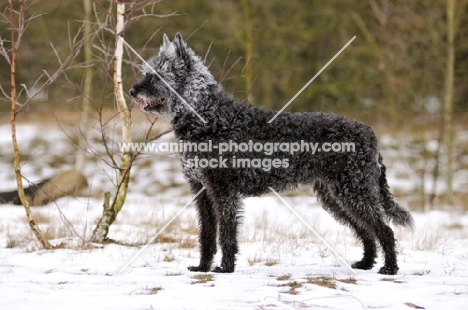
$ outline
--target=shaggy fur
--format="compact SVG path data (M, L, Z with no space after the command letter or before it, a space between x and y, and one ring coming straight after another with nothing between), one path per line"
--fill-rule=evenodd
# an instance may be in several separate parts
M133 86L130 93L141 109L169 120L177 139L190 142L223 141L305 141L322 143L329 142L351 142L355 144L355 152L323 152L314 154L303 152L291 155L285 152L276 152L269 157L288 160L289 167L272 168L269 172L261 168L201 168L187 164L187 160L196 156L217 157L216 153L206 153L182 151L180 155L183 165L183 171L193 193L206 188L196 199L200 230L200 244L201 256L199 265L188 268L192 271L209 271L217 248L217 234L222 252L221 265L212 271L218 272L233 272L235 267L235 256L238 252L237 234L242 214L242 197L257 196L270 192L269 187L277 191L293 190L299 184L312 186L326 210L340 222L351 227L362 242L364 249L364 258L351 266L360 269L372 269L377 253L376 240L380 244L385 255L385 264L378 272L385 274L396 274L398 270L393 230L387 225L389 221L402 226L412 226L413 221L410 213L394 201L386 180L386 169L381 157L377 139L371 128L359 122L331 114L319 113L281 113L270 125L268 121L277 113L240 102L227 93L215 80L201 60L186 44L178 33L172 43L165 34L159 55L147 61L152 68L144 68L145 79ZM206 122L204 123L154 74L153 69L169 83ZM255 152L238 154L232 152L226 155L230 160L235 156L252 158L260 156Z

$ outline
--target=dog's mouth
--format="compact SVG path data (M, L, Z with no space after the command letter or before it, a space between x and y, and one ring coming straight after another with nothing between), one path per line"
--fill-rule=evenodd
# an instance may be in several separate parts
M140 111L144 111L148 108L148 104L146 100L140 99L136 99L138 100L135 100L139 107Z
M132 94L132 99L134 103L138 105L140 110L143 111L148 107L148 103L145 97L139 96L133 96Z
M139 106L140 111L147 112L151 112L155 110L157 111L164 107L166 100L165 98L159 98L151 101L144 97L143 97L138 96L133 98L134 102Z

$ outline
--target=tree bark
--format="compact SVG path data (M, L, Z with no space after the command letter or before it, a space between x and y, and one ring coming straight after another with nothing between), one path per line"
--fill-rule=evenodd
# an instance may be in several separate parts
M454 20L455 8L455 0L447 0L447 58L445 82L445 89L443 109L443 140L446 157L446 182L445 202L449 205L453 205L453 128L453 111L454 89L454 64L455 60L454 55L454 48L455 26Z
M114 55L114 67L113 78L115 99L119 110L119 114L122 121L122 143L129 143L132 141L131 120L131 106L127 105L124 95L122 84L122 72L123 42L121 38L123 35L124 25L125 3L117 0L116 36L116 45ZM103 215L95 229L91 241L103 243L107 238L108 231L110 226L113 222L121 209L125 201L130 177L130 172L133 159L133 154L124 151L121 155L121 160L118 174L117 187L116 193L109 207L104 204Z
M252 63L253 45L252 24L250 11L249 0L241 0L241 4L244 15L245 40L245 50L246 59L245 72L245 78L246 96L248 102L253 102L252 93L251 91L253 79Z
M92 11L91 0L83 0L84 10L85 10L84 23L83 43L84 61L87 66L84 72L83 100L82 105L82 114L80 127L81 133L79 150L75 164L75 169L79 171L83 170L86 164L87 150L88 124L88 118L90 110L90 100L92 97L92 91L93 67L91 64L93 59L91 41L92 41L91 26Z
M10 122L11 126L13 150L15 178L16 180L18 193L21 203L24 207L29 225L35 235L45 249L52 249L53 247L48 241L43 234L33 217L30 209L29 202L25 194L22 179L20 156L16 132L17 100L16 77L16 52L18 47L15 36L16 26L14 15L15 15L13 1L9 0L10 14L11 44L10 70L11 86L11 107ZM24 7L24 3L20 2L21 9L20 23L24 24L25 18Z

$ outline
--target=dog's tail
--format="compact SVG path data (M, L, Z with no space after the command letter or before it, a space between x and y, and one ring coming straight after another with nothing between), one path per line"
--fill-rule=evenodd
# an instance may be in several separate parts
M380 171L379 184L380 188L381 204L385 211L388 217L392 222L394 224L400 226L404 226L412 228L414 227L414 221L412 216L409 211L404 208L396 202L394 200L393 196L390 192L386 177L386 167L383 162L381 154L379 152L378 163L379 161Z

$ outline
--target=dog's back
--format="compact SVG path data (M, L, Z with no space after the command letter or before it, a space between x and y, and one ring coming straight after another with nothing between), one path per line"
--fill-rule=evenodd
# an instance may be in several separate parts
M217 147L210 152L186 152L182 154L184 165L189 158L215 157L219 155L228 160L225 168L183 165L188 170L187 177L206 185L208 180L219 179L228 184L227 189L243 196L258 196L268 192L270 186L278 191L291 190L300 185L311 185L318 179L332 180L339 179L342 172L351 170L363 171L367 169L378 169L379 165L378 161L379 151L376 137L371 128L363 123L340 116L327 113L282 113L271 123L267 123L275 114L275 112L239 102L228 96L206 104L213 105L212 113L203 113L209 124L198 129L195 136L194 131L186 130L187 122L179 122L173 125L177 136L181 140L201 143L209 141ZM251 165L254 159L267 165L276 160L282 163L278 167ZM229 150L221 153L218 148L220 144L229 144ZM247 151L238 148L242 145L250 145ZM235 165L240 162L243 166ZM257 149L252 147L258 145ZM198 170L195 174L194 169Z

